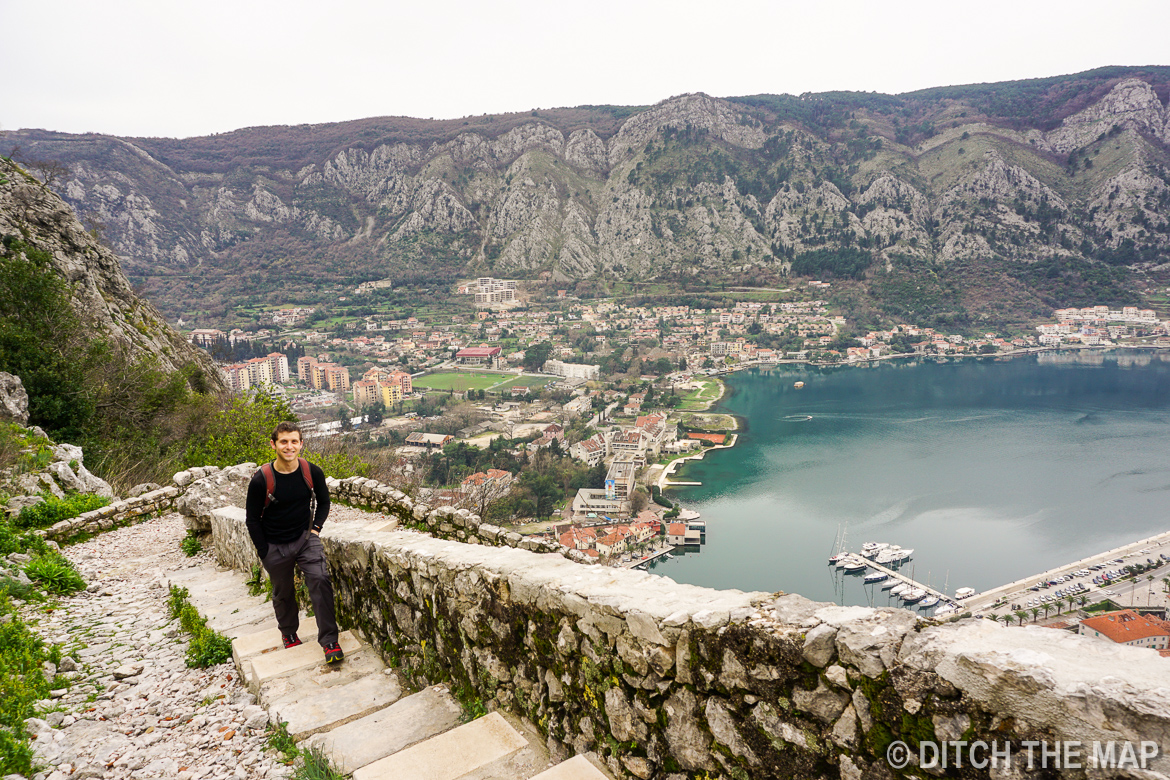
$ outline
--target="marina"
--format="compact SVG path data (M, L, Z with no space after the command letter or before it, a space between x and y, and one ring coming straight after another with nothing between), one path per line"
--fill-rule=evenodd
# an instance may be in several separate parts
M857 553L846 552L833 555L829 562L844 570L846 574L872 569L874 573L866 574L863 581L867 584L883 583L881 589L893 596L897 596L908 606L913 605L922 608L932 607L939 604L956 608L957 603L954 597L917 581L897 570L878 563L874 560ZM891 546L883 544L879 549ZM878 550L874 550L875 558Z

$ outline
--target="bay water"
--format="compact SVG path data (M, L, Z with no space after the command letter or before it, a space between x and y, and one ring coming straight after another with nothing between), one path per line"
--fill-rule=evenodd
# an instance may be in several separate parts
M968 586L983 590L1170 529L1170 352L1118 351L1045 353L997 359L906 359L824 368L795 365L743 371L726 378L729 393L715 410L736 415L742 428L736 445L682 465L672 479L702 482L701 487L669 488L665 495L701 513L708 529L701 550L650 565L649 570L682 582L713 587L799 593L812 599L849 604L888 604L887 593L826 565L839 533L845 528L846 548L857 552L865 541L886 541L916 550L904 570L939 590Z

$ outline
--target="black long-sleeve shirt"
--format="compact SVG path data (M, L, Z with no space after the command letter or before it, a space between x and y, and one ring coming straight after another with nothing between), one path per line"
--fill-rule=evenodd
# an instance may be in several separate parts
M299 467L292 473L284 474L274 468L275 483L273 493L274 499L265 510L266 484L262 472L258 469L250 481L245 504L247 529L259 556L263 558L267 554L269 543L284 543L295 541L311 527L320 532L329 513L330 501L325 475L319 467L310 463L310 471L314 488L310 490ZM316 511L311 513L311 499L316 495Z

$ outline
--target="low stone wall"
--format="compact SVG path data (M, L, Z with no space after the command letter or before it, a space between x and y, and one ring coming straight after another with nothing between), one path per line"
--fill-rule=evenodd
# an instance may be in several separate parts
M328 479L332 498L348 504L397 517L403 527L414 528L437 538L484 545L515 548L544 553L559 553L577 562L592 564L597 561L576 550L568 550L555 541L545 541L526 538L520 534L482 521L480 516L465 509L456 509L447 506L432 508L422 503L415 504L411 498L389 485L368 478L355 477L342 480Z
M327 525L322 533L337 596L339 620L358 630L417 685L448 681L461 697L478 697L525 716L546 735L553 753L597 751L619 778L876 778L925 776L914 760L902 768L891 767L886 750L899 739L916 746L930 740L967 740L1011 747L1012 766L934 770L930 774L988 778L1156 776L1170 771L1170 664L1155 653L1041 628L1007 628L980 619L928 627L905 610L834 606L790 595L715 590L680 584L648 573L577 565L561 555L454 542L408 531L375 530L381 526ZM1157 742L1159 753L1143 771L1049 769L1027 771L1025 744L1032 742ZM213 517L214 546L220 562L249 571L255 557L239 509L221 509Z
M74 518L64 520L37 532L46 538L60 543L82 534L94 534L122 526L143 522L171 511L180 492L179 487L170 486L122 500L96 510L84 513Z

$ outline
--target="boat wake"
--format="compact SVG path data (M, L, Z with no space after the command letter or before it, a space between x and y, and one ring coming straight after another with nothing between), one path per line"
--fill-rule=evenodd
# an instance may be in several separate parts
M788 415L781 418L782 421L791 422L803 422L810 421L814 418L810 415Z

